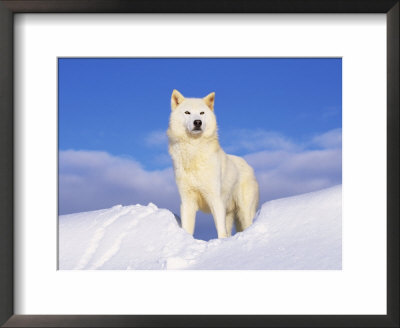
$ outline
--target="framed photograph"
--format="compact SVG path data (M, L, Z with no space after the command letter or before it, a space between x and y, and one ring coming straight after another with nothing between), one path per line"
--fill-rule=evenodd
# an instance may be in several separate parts
M1 108L1 238L0 321L3 326L63 326L86 327L113 326L239 326L300 327L355 326L398 327L399 118L399 1L302 2L290 0L282 1L211 3L112 1L69 2L65 1L1 1Z

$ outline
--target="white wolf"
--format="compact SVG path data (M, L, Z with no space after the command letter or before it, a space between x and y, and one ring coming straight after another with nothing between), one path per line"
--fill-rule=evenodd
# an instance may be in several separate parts
M243 158L226 154L220 146L218 139L216 118L214 114L214 105L215 93L211 93L203 98L186 98L175 89L171 98L171 112L169 126L167 133L169 138L169 152L172 157L176 181L181 198L181 216L182 226L188 233L193 234L194 230L196 213L198 209L208 213L212 213L217 230L218 238L223 238L231 235L234 220L237 231L242 231L251 225L257 208L259 195L258 184L255 178L253 170Z

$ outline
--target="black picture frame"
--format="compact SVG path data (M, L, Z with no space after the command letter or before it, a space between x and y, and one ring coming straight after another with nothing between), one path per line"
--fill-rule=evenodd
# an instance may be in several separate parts
M400 141L399 126L399 0L201 0L194 1L182 0L0 0L0 186L0 324L6 327L155 327L159 326L190 327L206 326L245 327L399 327L399 162ZM41 315L14 315L13 298L14 273L13 266L14 173L13 102L13 37L14 17L15 13L385 13L387 17L387 315L253 315L249 316L207 315Z

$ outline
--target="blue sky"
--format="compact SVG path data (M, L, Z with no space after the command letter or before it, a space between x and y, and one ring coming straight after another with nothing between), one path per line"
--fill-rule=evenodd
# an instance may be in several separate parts
M61 214L107 207L120 203L125 205L151 201L160 207L166 207L178 213L179 201L173 179L165 132L168 126L171 91L177 88L185 97L203 97L212 91L216 92L215 109L219 127L220 142L225 151L245 157L255 169L260 185L261 202L271 199L319 189L341 183L342 69L341 59L307 59L231 58L227 59L185 58L145 59L141 58L97 59L60 58L59 63L59 120L60 182L59 210ZM150 187L142 179L148 176Z

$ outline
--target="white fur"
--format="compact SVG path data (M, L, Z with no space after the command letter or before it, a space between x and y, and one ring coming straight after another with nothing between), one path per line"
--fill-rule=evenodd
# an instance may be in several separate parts
M184 98L178 91L174 90L171 100L172 111L170 117L169 128L167 132L169 139L169 152L173 161L175 176L181 199L181 216L182 226L190 235L194 233L196 213L199 209L207 213L212 213L219 238L231 236L232 226L235 221L237 231L242 231L251 225L257 208L259 195L258 186L253 170L243 158L226 154L219 145L216 118L213 111L214 101L214 92L204 98ZM194 120L202 120L201 131L195 129Z

